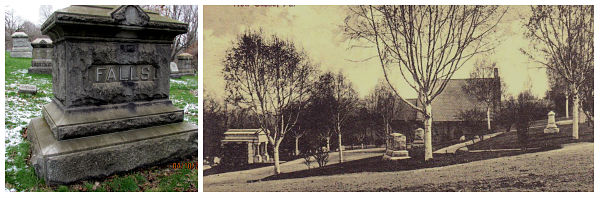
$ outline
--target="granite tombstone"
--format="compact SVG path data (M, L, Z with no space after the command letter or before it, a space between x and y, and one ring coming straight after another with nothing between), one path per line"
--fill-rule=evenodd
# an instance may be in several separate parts
M12 45L13 43L12 49L10 52L10 57L31 58L32 58L32 47L27 34L23 32L16 32L11 35L12 39Z
M52 65L53 47L52 40L45 38L36 38L31 44L33 48L33 54L31 66L28 70L28 73L48 74L52 74Z
M174 37L187 31L187 24L161 16L155 12L144 10L137 6L71 6L54 12L42 25L42 33L49 36L54 42L54 58L52 62L52 79L54 96L51 102L43 107L42 112L43 118L33 118L28 127L28 139L33 142L31 161L37 175L50 184L67 183L83 179L106 176L115 173L132 170L138 167L167 162L197 153L197 126L183 121L183 110L175 107L169 99L169 54Z

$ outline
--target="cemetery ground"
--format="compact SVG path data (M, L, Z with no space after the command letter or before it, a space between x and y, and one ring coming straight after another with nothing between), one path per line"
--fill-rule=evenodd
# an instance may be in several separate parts
M175 162L188 167L173 168L173 164L166 164L138 169L125 173L114 175L101 179L82 181L67 185L51 186L45 185L44 181L36 176L33 167L29 166L28 160L31 154L30 145L26 138L27 134L26 128L31 118L41 117L41 107L49 102L52 95L52 76L43 74L28 74L27 70L31 65L31 58L11 58L6 51L5 56L5 76L6 80L5 89L6 102L5 106L6 114L5 123L6 127L5 134L5 185L7 190L14 191L198 191L198 181L197 156ZM171 79L170 86L170 96L175 106L185 110L184 121L198 125L198 91L197 76L185 76L179 79ZM18 87L23 84L37 85L38 93L33 95L18 93Z
M530 140L524 152L517 143L517 135L515 130L473 144L454 154L434 154L434 162L424 163L411 159L394 162L382 161L383 150L368 152L355 151L344 156L355 156L340 164L335 163L324 167L308 169L299 161L296 170L285 170L285 162L282 166L282 174L277 175L267 174L258 174L257 169L217 175L204 176L203 191L593 191L593 127L586 124L580 124L580 140L571 140L571 122L559 122L560 134L543 134L545 119L534 123L529 130ZM329 155L337 157L337 152ZM267 169L272 171L272 167L263 167Z

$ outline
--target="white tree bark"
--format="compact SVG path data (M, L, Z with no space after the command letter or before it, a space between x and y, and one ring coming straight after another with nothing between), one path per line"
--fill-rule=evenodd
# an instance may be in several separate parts
M326 140L326 146L328 153L330 150L330 137L327 137Z
M432 142L432 127L431 108L431 104L425 104L425 109L426 115L424 115L424 128L425 126L424 137L425 154L424 158L426 162L427 161L433 159Z
M572 131L572 135L573 139L579 139L578 129L579 119L579 100L578 91L576 87L575 89L575 85L571 85L573 86L573 93L572 91L574 98L573 114Z
M491 126L490 115L490 110L491 112L489 105L487 108L487 124L488 130L491 130Z
M281 173L280 169L279 158L279 143L278 143L274 146L273 150L274 149L273 155L274 161L274 174L276 174L276 175Z
M300 153L299 152L299 138L301 137L295 137L295 154L297 157Z
M343 159L343 153L342 142L342 138L341 131L338 131L338 135L339 151L339 161L341 164L344 160Z
M564 93L566 94L565 97L565 107L566 109L565 114L566 118L569 118L569 97L568 92Z

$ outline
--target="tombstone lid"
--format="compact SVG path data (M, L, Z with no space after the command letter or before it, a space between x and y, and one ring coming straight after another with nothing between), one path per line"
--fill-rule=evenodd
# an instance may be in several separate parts
M28 35L26 33L22 32L16 32L12 34L11 37L14 38L28 38Z
M188 24L166 17L160 15L156 12L145 10L136 5L75 5L55 11L42 25L41 30L43 34L50 36L53 41L59 42L61 38L67 35L73 38L78 38L85 37L82 39L93 37L123 38L128 39L134 38L139 39L164 40L172 40L171 35L175 36L182 33L186 33ZM122 32L127 30L127 34Z
M40 47L44 48L48 47L48 48L53 46L52 41L51 39L47 38L38 38L31 42L31 44L32 46L38 48L36 47Z
M178 54L177 57L179 59L193 59L193 55L192 55L188 53L180 53L182 54Z

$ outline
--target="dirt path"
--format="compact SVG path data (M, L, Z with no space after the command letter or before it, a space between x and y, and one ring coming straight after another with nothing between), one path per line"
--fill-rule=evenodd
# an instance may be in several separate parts
M479 161L442 167L406 171L386 172L368 172L328 176L324 176L246 183L239 183L217 184L209 182L204 178L204 191L593 191L593 143L577 143L566 145L561 149Z
M261 179L273 175L273 166L265 167L247 170L217 174L207 176L203 177L203 184L205 188L212 186L227 186L246 185L248 181ZM352 150L344 152L344 157L345 161L350 161L383 155L385 148L374 148L368 149ZM283 173L309 169L304 163L304 159L299 159L287 162L281 164L281 172ZM330 152L329 161L328 165L333 164L337 164L339 160L338 152ZM313 162L312 167L318 166L316 162Z

